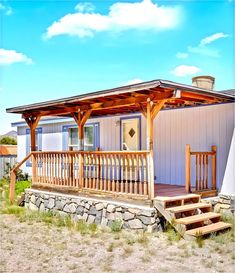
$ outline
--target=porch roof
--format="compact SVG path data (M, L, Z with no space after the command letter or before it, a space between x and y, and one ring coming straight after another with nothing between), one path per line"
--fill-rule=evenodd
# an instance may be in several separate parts
M233 102L235 99L232 95L200 88L193 86L160 79L151 81L104 90L65 98L27 105L5 109L9 113L13 113L22 114L24 118L35 116L73 116L73 112L92 110L91 116L99 116L111 114L116 114L138 112L145 106L149 97L153 102L157 102L161 100L166 100L163 108L171 108L188 107L197 105L210 104L229 102Z

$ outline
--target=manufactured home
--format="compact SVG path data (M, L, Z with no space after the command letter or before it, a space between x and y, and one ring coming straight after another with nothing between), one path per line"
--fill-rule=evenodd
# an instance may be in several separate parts
M32 188L36 191L41 192L45 191L57 194L72 194L72 196L84 196L100 198L111 198L111 200L126 200L134 204L135 200L149 201L151 205L158 198L172 198L173 202L180 196L197 200L199 195L203 197L216 196L221 189L232 139L235 121L234 113L235 105L232 91L223 91L217 92L213 90L214 78L207 76L193 78L193 85L187 85L164 80L157 80L55 100L7 109L8 113L22 114L23 121L11 124L17 128L18 154L19 167L32 175ZM13 170L12 177L12 187L14 187L15 179ZM13 189L10 195L13 199ZM208 213L207 208L204 212Z

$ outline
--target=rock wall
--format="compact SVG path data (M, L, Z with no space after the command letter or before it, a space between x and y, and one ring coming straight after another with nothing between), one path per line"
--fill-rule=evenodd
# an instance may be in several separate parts
M102 226L111 226L112 221L119 220L123 222L123 228L146 230L150 232L162 230L159 215L156 209L145 206L140 206L122 202L115 202L108 200L103 200L71 195L67 195L59 193L55 193L30 189L27 189L25 195L25 207L30 208L28 209L44 212L50 211L62 215L69 215L76 221L83 220L89 223L95 223Z
M235 196L219 194L219 196L216 203L214 207L214 211L217 212L228 214L234 214L235 210Z

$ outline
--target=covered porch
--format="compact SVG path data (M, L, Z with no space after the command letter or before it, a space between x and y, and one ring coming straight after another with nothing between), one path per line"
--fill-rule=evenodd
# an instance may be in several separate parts
M154 160L153 143L156 141L154 137L153 122L161 109L168 109L229 102L234 100L230 96L192 86L184 85L162 80L157 80L149 82L108 90L57 100L7 109L8 113L21 113L30 129L31 153L13 170L12 174L10 195L12 200L14 199L14 188L17 169L29 159L32 163L32 187L40 189L49 189L53 191L73 192L79 194L100 195L111 196L115 198L152 200L157 196L175 196L194 191L216 193L216 150L195 152L190 151L190 147L186 147L185 162L185 187L159 184L154 181ZM98 151L84 151L84 125L90 117L107 116L140 112L146 119L146 150ZM41 118L48 116L72 117L78 126L78 151L36 151L36 129ZM195 164L197 170L195 175L196 183L191 186L191 159L194 155L196 159ZM211 183L207 183L210 178Z

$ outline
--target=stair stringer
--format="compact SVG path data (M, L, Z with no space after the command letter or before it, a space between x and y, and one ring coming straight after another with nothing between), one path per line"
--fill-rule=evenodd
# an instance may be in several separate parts
M174 214L171 213L165 210L164 207L161 202L157 201L155 201L154 204L154 206L157 210L166 220L184 239L184 235L186 230L184 225L179 224L175 224L174 221L175 219ZM187 237L188 239L188 236Z

